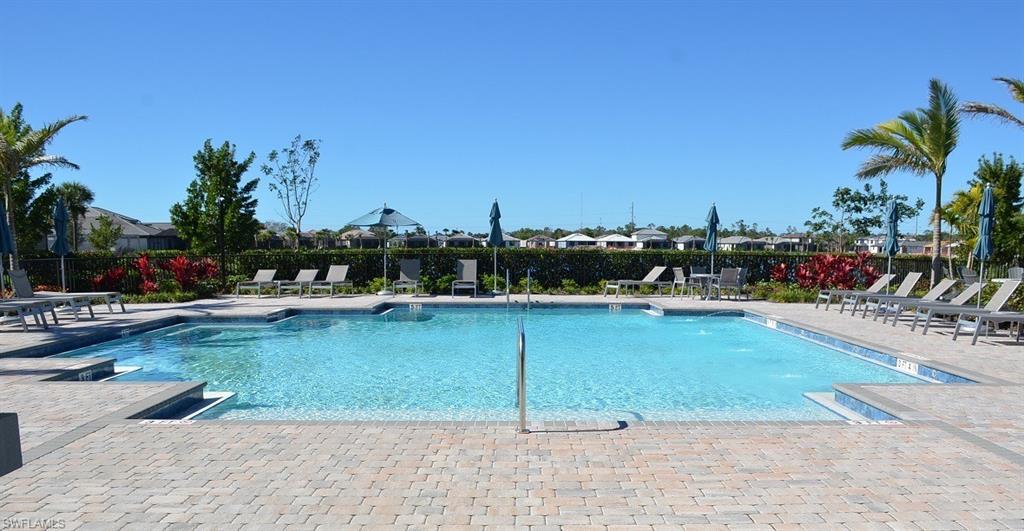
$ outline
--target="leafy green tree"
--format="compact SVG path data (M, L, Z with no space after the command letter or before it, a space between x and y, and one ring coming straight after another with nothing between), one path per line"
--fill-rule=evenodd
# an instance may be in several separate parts
M267 155L268 163L261 166L262 173L270 178L269 185L270 190L276 193L283 207L285 216L294 229L296 234L302 234L302 220L306 213L311 193L316 189L318 182L315 171L320 155L320 141L313 139L302 140L301 135L297 135L288 146L280 151L274 150ZM296 237L294 245L297 249L300 241Z
M244 249L253 241L261 226L255 215L257 200L251 196L257 188L259 179L253 179L243 184L242 177L255 159L255 154L251 152L246 159L240 162L235 159L235 146L226 140L219 148L213 148L211 139L207 139L203 147L194 156L196 177L190 184L184 201L173 205L170 211L172 221L182 238L188 241L191 249L200 253L218 252L221 263L221 281L224 282L226 253Z
M79 251L79 243L81 236L81 228L80 224L90 206L94 200L94 194L87 186L79 182L73 181L70 181L59 184L56 188L56 194L64 199L66 207L70 215L71 230L69 234L74 251Z
M90 224L90 231L87 237L88 241L93 248L98 251L114 251L117 243L123 234L123 228L117 224L108 216L104 215L100 215L96 220L96 224Z
M1024 121L1005 109L997 105L974 102L968 102L963 105L962 112L969 115L976 116L989 116L994 117L1003 122L1016 125L1020 127L1024 128ZM1006 85L1013 99L1018 103L1024 104L1024 80L1002 77L998 77L993 79Z
M974 172L975 178L968 182L968 189L955 192L952 200L945 207L945 211L964 243L959 253L971 263L969 254L977 238L978 218L978 211L984 187L988 185L992 185L995 202L995 221L993 227L993 237L994 249L993 261L1005 263L1016 261L1024 254L1024 201L1021 196L1022 165L1012 158L1006 163L1001 154L993 154L992 158L980 157L978 169Z
M865 183L860 191L847 187L841 187L834 190L832 205L834 213L825 208L817 207L813 209L811 217L805 224L809 231L822 240L831 242L831 248L835 251L848 251L848 243L858 237L867 236L884 228L884 217L890 201L895 200L900 219L908 219L917 215L924 204L920 198L914 206L909 204L907 195L889 193L887 182L881 178L877 192L870 183Z
M18 268L18 248L25 245L25 238L18 237L19 217L29 211L29 204L18 201L14 190L17 181L32 182L27 172L34 167L52 167L78 169L78 166L64 157L47 153L46 148L63 128L72 123L86 119L85 116L76 115L46 124L36 131L23 120L23 106L19 102L7 113L0 107L0 181L5 197L10 229L15 242L15 249L11 256L11 268Z
M47 237L52 227L52 214L57 196L51 183L53 174L48 173L36 178L30 177L28 172L23 172L12 182L11 191L11 203L19 207L8 213L9 217L20 229L16 235L15 241L18 249L33 250Z
M959 134L959 107L957 99L949 87L937 79L931 79L928 107L903 112L895 119L868 129L857 129L847 134L841 145L842 149L865 148L875 152L860 167L856 175L863 179L869 179L897 172L907 172L918 175L933 174L935 181L935 199L933 211L932 264L931 285L942 275L941 248L942 197L942 181L946 171L947 160L957 145Z

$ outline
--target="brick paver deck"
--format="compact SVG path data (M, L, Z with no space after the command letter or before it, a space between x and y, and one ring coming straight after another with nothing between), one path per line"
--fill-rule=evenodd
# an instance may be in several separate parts
M0 523L58 520L66 528L212 529L265 528L498 529L730 528L815 529L1024 529L1024 385L1024 347L995 338L973 348L966 342L953 343L943 329L924 336L804 305L655 299L649 301L664 308L749 309L856 339L863 344L889 345L920 360L931 360L978 375L985 384L862 386L865 392L897 404L914 419L890 425L837 422L773 423L708 422L635 424L622 429L606 426L564 428L521 435L502 423L335 423L206 421L158 426L122 418L137 405L168 391L164 384L45 382L65 361L0 359L0 410L18 411L30 460L23 468L0 478ZM0 333L0 351L33 348L102 331L109 333L175 315L260 316L288 306L363 310L385 299L376 296L324 300L225 300L177 307L151 306L89 322L63 324L50 332ZM537 297L538 301L632 302L591 297ZM450 298L402 298L393 302L443 303Z

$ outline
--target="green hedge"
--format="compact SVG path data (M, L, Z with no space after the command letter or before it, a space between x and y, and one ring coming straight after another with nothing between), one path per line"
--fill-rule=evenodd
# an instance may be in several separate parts
M541 249L498 249L499 276L503 278L507 267L513 284L520 283L530 268L533 280L544 289L558 289L568 279L580 287L593 286L610 279L640 279L653 267L662 265L673 267L708 266L709 254L703 251L657 250L628 251ZM377 249L251 251L227 256L226 276L251 277L257 269L278 269L277 279L293 278L300 268L317 268L324 272L332 264L350 264L349 278L358 286L366 286L382 274L382 251ZM419 258L422 262L422 274L432 279L454 274L456 259L477 259L480 276L493 272L492 248L453 248L407 249L389 249L388 278L395 279L398 273L398 259ZM126 293L137 293L140 279L132 263L133 256L84 255L65 259L69 289L80 291L92 289L91 279L116 266L124 267L127 273L120 289ZM782 262L794 267L807 259L812 253L795 253L732 251L716 253L715 267L746 267L750 283L767 280L773 267ZM22 264L35 284L60 285L59 260L54 258L22 259ZM928 272L931 259L921 256L893 258L893 272L900 276L912 271ZM157 262L177 256L177 252L156 251L149 254ZM875 266L885 271L885 257L873 257ZM1005 267L989 267L992 276L1005 275Z

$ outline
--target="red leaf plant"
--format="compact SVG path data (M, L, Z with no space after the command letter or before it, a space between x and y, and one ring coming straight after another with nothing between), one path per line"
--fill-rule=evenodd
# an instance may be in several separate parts
M143 294L147 294L159 291L159 288L156 277L156 270L147 254L143 253L133 260L133 264L139 272L142 279L140 283L139 288Z
M115 291L120 289L120 284L125 276L126 272L124 268L116 265L104 273L96 276L92 279L92 283L95 290L100 291Z
M219 270L218 265L212 259L206 258L199 260L191 260L184 255L180 255L164 263L162 267L171 273L182 291L189 291L193 289L198 282L210 279L216 276Z
M859 284L869 284L875 281L880 275L876 268L868 264L869 253L860 253L855 256L846 256L826 254L813 256L805 263L797 266L795 276L798 284L803 288L832 289L852 289Z
M771 272L770 277L773 281L780 282L785 282L789 280L790 274L789 266L785 263L780 263L773 267Z

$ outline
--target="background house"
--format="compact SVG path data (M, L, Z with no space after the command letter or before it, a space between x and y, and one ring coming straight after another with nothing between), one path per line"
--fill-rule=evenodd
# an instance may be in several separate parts
M178 235L177 229L169 222L143 222L135 218L97 207L89 207L80 223L81 237L79 241L79 251L98 251L89 243L88 238L93 226L98 226L97 218L104 215L122 230L122 236L118 239L114 250L119 252L126 251L167 250L183 250L187 248L186 244ZM47 238L47 249L52 245L53 239L52 235Z
M669 241L667 233L653 228L645 228L633 232L631 236L636 242L636 249L668 249L674 245Z
M619 234L613 233L603 235L597 238L596 243L598 247L609 249L635 249L638 243L632 238Z
M525 240L525 246L528 248L544 248L553 247L555 244L555 239L551 237L541 234L537 234Z
M556 247L568 249L568 248L587 247L596 247L597 243L596 239L581 233L573 233L556 240Z
M702 237L687 235L683 235L672 240L677 250L702 250L706 240Z
M450 235L444 243L445 247L459 248L474 247L482 245L480 241L476 238L463 233L457 233Z
M746 250L760 250L765 248L765 242L751 239L751 238L743 236L730 236L720 239L718 242L718 249L723 251Z
M380 248L381 242L377 235L369 231L361 229L353 229L342 233L341 238L343 247L352 248Z

